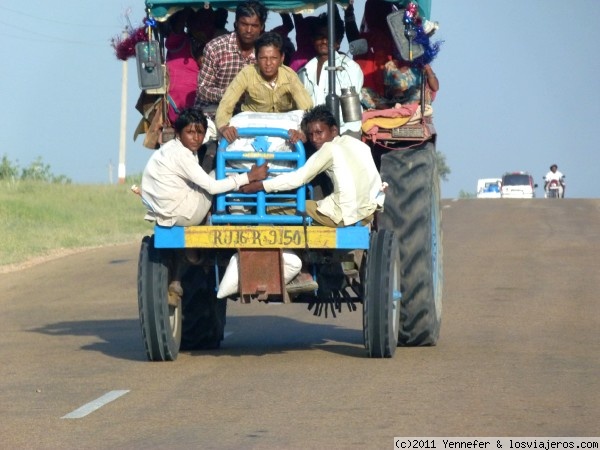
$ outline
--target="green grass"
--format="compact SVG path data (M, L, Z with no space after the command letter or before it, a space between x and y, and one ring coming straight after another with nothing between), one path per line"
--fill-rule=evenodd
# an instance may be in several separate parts
M143 220L145 210L139 197L130 192L129 185L91 185L57 184L29 181L10 182L3 179L0 183L0 266L21 263L36 257L42 257L60 250L107 245L139 241L143 236L152 232L152 224Z

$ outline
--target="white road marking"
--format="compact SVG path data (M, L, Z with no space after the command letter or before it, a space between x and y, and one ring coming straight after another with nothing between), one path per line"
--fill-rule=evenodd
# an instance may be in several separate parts
M129 392L129 390L115 390L107 393L95 400L84 405L77 409L62 417L62 419L76 419L84 417L105 405L113 401Z

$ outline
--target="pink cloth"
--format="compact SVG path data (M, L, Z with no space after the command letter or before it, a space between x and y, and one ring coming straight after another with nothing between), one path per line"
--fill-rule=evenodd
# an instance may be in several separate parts
M167 50L166 59L166 64L169 77L169 89L168 94L179 112L194 105L196 95L197 83L199 68L196 61L192 56L191 45L189 38L185 33L179 33L175 34L171 34L167 37L165 45ZM178 115L170 101L169 104L168 117L172 124L177 119Z
M399 107L381 110L370 110L363 112L363 122L369 119L377 117L388 117L392 118L397 117L410 117L416 112L420 105L415 103L415 104L398 105Z
M415 115L419 108L417 103L403 105L398 104L393 108L382 110L370 110L363 112L363 132L366 134L371 136L371 139L375 140L381 124L373 119L383 118L388 119L405 118L392 125L386 120L386 128L400 126L404 125L406 123L406 119Z
M297 72L311 59L315 56L314 50L311 51L305 50L301 51L296 51L293 55L289 67L293 69L293 70Z
M292 56L289 66L291 68L296 72L306 64L311 59L315 56L315 51L313 43L313 35L312 37L314 23L318 18L313 16L304 17L299 14L294 14L293 16L296 32L296 50Z

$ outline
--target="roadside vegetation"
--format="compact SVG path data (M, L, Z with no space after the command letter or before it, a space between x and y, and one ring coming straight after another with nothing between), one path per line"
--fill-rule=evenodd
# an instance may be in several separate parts
M440 179L444 181L448 181L448 178L451 172L451 170L447 163L445 154L439 151L436 152L438 174Z
M53 174L51 168L39 158L25 168L19 167L18 162L10 161L5 154L0 161L0 268L59 253L62 251L139 241L144 235L152 233L152 225L142 219L145 211L139 198L130 191L130 185L140 183L141 175L130 176L123 185L87 185L75 184L66 176ZM441 179L446 180L450 171L443 154L437 153Z
M472 193L464 190L460 190L459 194L459 198L462 199L472 199L477 198L477 197L476 193Z
M143 220L144 208L138 196L129 191L130 185L139 181L139 176L130 178L123 185L84 185L74 184L66 177L53 175L49 167L37 159L29 168L21 169L4 156L0 163L0 267L24 262L36 258L54 254L62 250L109 245L138 241L152 230L151 224Z

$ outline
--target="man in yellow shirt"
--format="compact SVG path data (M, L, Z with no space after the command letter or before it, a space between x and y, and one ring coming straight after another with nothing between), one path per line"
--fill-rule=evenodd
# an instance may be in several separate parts
M236 128L228 125L237 104L243 96L241 111L268 112L287 112L295 110L307 110L313 106L311 98L295 72L288 67L283 65L283 40L279 34L271 32L266 32L255 42L255 49L257 61L256 65L250 65L242 69L227 88L217 110L215 121L218 129L228 142L233 142L238 136Z

